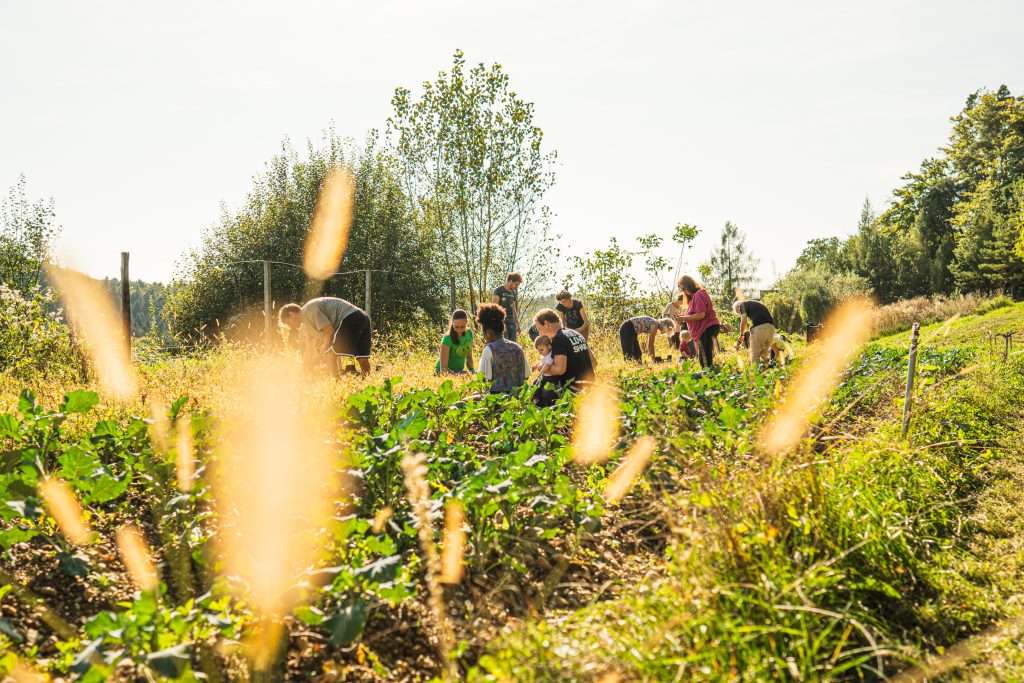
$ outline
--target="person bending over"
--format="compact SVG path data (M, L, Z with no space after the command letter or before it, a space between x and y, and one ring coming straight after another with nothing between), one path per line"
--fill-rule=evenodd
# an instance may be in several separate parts
M468 328L468 315L465 310L457 309L452 313L449 331L442 339L439 351L439 358L435 366L435 373L445 372L455 374L462 374L466 372L474 373L473 350L474 335L472 330Z
M481 334L485 343L479 362L479 371L491 384L489 393L512 393L524 384L530 373L530 368L524 351L520 345L503 337L506 315L505 310L496 304L484 303L477 308L476 321L481 330Z
M732 306L734 312L740 316L739 337L743 338L749 324L749 362L767 363L770 359L771 349L774 340L775 332L774 320L768 308L762 302L755 300L735 301ZM736 349L740 349L740 343L738 339Z
M640 342L641 337L645 337L647 351L652 360L656 360L655 349L655 340L659 331L666 335L670 334L675 327L675 323L667 318L658 319L648 316L637 316L626 321L621 325L619 330L620 342L624 358L628 361L642 361L642 353Z
M307 365L314 365L319 354L329 354L329 362L333 375L339 374L339 357L354 357L359 366L360 372L365 376L370 370L371 339L370 320L365 312L346 300L333 297L318 297L310 300L301 307L295 303L284 304L279 313L279 320L292 329L300 330L304 337L303 358Z
M523 276L517 272L512 272L507 275L507 279L505 284L496 288L493 293L492 303L502 307L506 314L504 335L507 340L516 342L518 334L518 299L517 290L523 282Z
M582 302L573 299L571 294L568 290L563 290L556 295L556 299L557 303L556 310L562 317L562 324L564 328L575 330L589 340L590 322L584 310Z

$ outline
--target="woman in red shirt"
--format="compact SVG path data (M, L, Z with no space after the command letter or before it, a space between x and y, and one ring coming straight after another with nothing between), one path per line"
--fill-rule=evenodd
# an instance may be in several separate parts
M712 367L716 340L721 328L710 297L706 290L702 287L690 275L685 275L678 281L678 287L685 296L686 312L682 315L676 316L678 321L685 322L692 339L697 347L699 361L702 368Z

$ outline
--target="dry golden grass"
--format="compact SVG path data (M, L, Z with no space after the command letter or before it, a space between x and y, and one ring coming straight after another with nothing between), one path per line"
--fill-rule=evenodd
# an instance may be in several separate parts
M601 495L609 502L618 502L627 494L643 471L653 454L656 444L654 438L650 436L643 436L635 442L619 464L609 477Z
M92 532L84 517L82 509L71 489L62 480L50 477L41 481L39 485L39 492L47 509L56 521L64 537L71 543L78 546L88 545L92 537Z
M121 319L109 294L100 282L75 271L54 267L47 267L47 274L61 294L70 321L95 366L101 386L113 397L125 401L135 398L138 382L130 363L127 342L122 333Z
M573 461L584 466L604 461L608 458L616 440L619 435L619 404L617 390L607 382L601 381L591 388L583 395L577 410L577 416L572 442Z
M335 500L343 499L344 491L338 476L337 456L330 447L334 439L332 419L324 404L305 394L297 364L259 357L236 366L232 394L223 398L224 425L216 446L220 459L212 480L218 523L218 550L223 558L225 575L242 577L258 608L271 619L295 607L298 596L290 589L299 573L317 563L325 548L320 535L329 523Z
M312 219L308 238L305 247L303 265L305 273L314 280L324 280L335 271L346 248L352 219L352 209L355 189L352 176L348 169L341 167L332 169L324 180Z
M829 395L838 382L841 374L869 335L874 310L868 301L851 298L827 318L823 336L812 345L809 359L791 383L780 408L762 431L759 438L760 448L767 453L782 454L793 448L805 434L814 412Z
M128 573L137 587L143 591L155 591L158 586L159 576L151 558L151 553L140 531L134 525L128 524L119 529L116 533L117 546Z
M445 515L445 526L443 538L443 548L439 581L446 584L458 584L462 578L464 567L463 563L466 543L465 512L461 503L453 499L446 504Z

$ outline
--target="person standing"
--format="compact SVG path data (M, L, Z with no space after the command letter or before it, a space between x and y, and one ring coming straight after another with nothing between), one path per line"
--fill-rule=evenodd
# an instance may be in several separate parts
M594 370L597 364L586 338L575 330L563 329L560 316L555 310L547 308L539 311L533 319L538 331L551 339L552 347L551 351L552 363L545 376L545 383L556 386L557 390L566 388L577 389L584 382L592 382L595 377Z
M751 363L758 362L766 362L770 359L771 349L775 334L775 325L774 320L769 310L762 302L755 300L746 300L742 301L735 301L732 306L734 312L740 317L739 332L739 339L736 345L736 349L740 349L740 343L749 324L749 358Z
M297 303L284 304L279 313L279 320L290 328L301 330L304 336L303 356L306 364L313 364L318 354L331 353L330 362L333 373L338 374L340 357L354 357L363 376L370 372L371 337L370 320L365 312L346 300L333 297L318 297L310 300L300 307Z
M465 310L457 309L452 313L449 331L443 338L439 350L439 358L434 371L441 374L442 371L454 374L461 374L467 372L467 364L469 373L474 373L473 350L474 335L472 330L468 328L468 315Z
M685 314L678 316L678 321L686 323L689 332L697 347L699 361L702 368L712 367L717 339L720 329L720 323L715 312L711 298L705 289L698 284L694 278L685 274L678 282L678 287L685 296L686 309Z
M506 283L496 288L493 293L492 302L502 308L506 313L504 337L510 341L516 341L518 334L518 301L517 290L523 282L523 276L517 272L512 272L507 275Z
M645 337L647 351L652 360L656 360L655 349L655 339L659 331L666 335L672 332L676 325L673 321L667 318L657 319L650 316L638 316L625 321L620 327L619 332L621 348L625 361L642 361L642 352L640 344L640 338Z
M589 340L590 322L585 312L581 301L573 299L571 294L568 290L563 290L556 295L556 311L562 316L562 324L564 328L575 330Z
M503 334L505 327L506 311L496 304L484 303L477 308L476 321L481 330L481 334L485 343L479 362L479 371L491 384L490 393L512 393L524 384L531 373L525 352L518 343L506 340Z

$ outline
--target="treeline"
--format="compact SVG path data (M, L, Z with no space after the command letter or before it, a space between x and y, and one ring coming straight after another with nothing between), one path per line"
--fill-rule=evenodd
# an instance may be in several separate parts
M1004 293L1018 299L1024 296L1024 97L1012 95L1005 85L994 92L979 90L968 97L964 109L952 119L951 137L935 157L924 160L918 171L903 176L904 184L895 190L890 204L879 216L866 200L855 233L844 238L836 237L811 240L790 272L764 297L784 326L791 328L820 321L829 307L842 298L857 293L872 293L882 304L919 296L951 296L969 293Z
M139 280L131 280L129 287L129 292L132 327L132 335L137 337L148 336L166 337L171 331L164 314L164 310L168 296L168 286L162 283L146 282ZM113 278L103 278L103 283L118 304L121 300L121 280Z
M262 329L263 268L247 261L274 260L272 275L274 307L318 294L340 296L363 306L365 280L361 272L337 276L312 289L302 271L286 264L299 264L321 182L330 168L345 164L355 175L354 219L340 272L372 270L372 317L376 330L389 332L444 323L453 282L458 306L470 308L486 300L512 269L530 273L521 297L522 309L528 308L531 292L550 291L555 258L549 249L543 196L553 181L553 154L545 150L542 131L533 123L533 105L515 95L500 64L467 66L462 53L456 50L450 70L442 71L417 94L399 86L392 97L392 113L381 131L373 130L361 144L343 140L330 130L300 153L287 141L256 178L242 208L224 214L177 273L167 309L173 331L183 338L220 332L259 333Z

